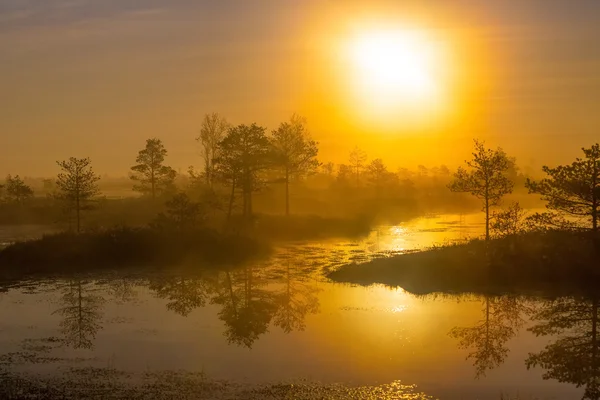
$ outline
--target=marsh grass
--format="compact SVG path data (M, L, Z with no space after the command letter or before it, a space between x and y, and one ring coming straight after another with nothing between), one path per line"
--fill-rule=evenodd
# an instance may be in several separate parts
M0 270L4 276L51 273L91 271L101 269L115 269L129 267L156 267L173 266L183 263L193 263L202 267L233 265L269 254L269 247L262 242L245 236L230 234L222 234L210 229L176 230L166 230L147 228L120 227L77 234L68 232L45 235L38 239L15 243L0 251Z
M473 240L467 243L457 243L431 248L427 250L388 258L380 258L364 264L349 264L329 273L328 277L336 281L367 285L377 283L401 287L415 293L448 292L469 292L489 294L497 294L511 292L548 292L554 294L566 294L594 288L600 281L600 263L597 237L588 232L548 231L522 234L493 240L488 243L482 240Z

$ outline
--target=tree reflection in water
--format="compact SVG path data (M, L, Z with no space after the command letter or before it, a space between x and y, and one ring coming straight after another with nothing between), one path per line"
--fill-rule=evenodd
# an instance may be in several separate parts
M283 288L275 297L277 304L277 310L274 317L274 321L275 325L281 328L285 333L289 333L295 330L302 331L305 329L305 319L308 314L314 314L318 313L320 308L319 299L317 295L320 290L309 283L306 274L301 269L291 267L291 263L288 259L287 266L283 278Z
M319 312L318 288L308 280L308 273L301 258L288 255L280 258L276 265L263 266L249 265L239 269L216 271L192 277L183 276L153 277L149 284L149 288L154 291L156 296L168 300L167 308L183 316L188 316L192 310L203 307L208 303L221 306L217 316L225 325L225 337L229 343L251 348L256 340L268 331L271 324L282 329L286 333L305 330L305 316Z
M598 334L598 309L599 301L597 295L591 298L563 298L547 301L538 308L531 319L538 323L529 329L537 336L551 336L559 338L549 344L541 351L537 353L530 353L525 365L529 368L538 366L546 370L543 379L553 379L585 388L583 399L596 400L600 399L600 356Z
M157 297L168 300L166 307L172 311L182 316L186 316L192 311L197 308L205 306L211 289L211 280L207 277L202 276L197 278L196 277L174 276L161 276L150 279L149 288L154 291Z
M64 336L64 343L74 348L92 348L96 334L102 327L100 322L103 316L102 312L102 308L104 301L101 296L94 294L94 290L85 282L79 279L70 282L69 286L65 290L61 298L61 302L63 306L54 312L62 317L60 324L61 331Z
M485 376L486 372L502 364L509 353L506 343L517 334L518 330L523 326L524 321L523 316L527 314L529 309L524 300L515 296L501 296L497 297L485 296L483 302L482 317L474 327L455 327L449 333L451 337L458 339L459 343L459 348L472 350L466 358L473 360L477 378Z
M254 342L263 334L267 332L269 324L276 309L273 293L263 288L266 283L265 278L258 272L256 267L247 266L241 270L224 272L221 276L216 295L211 301L222 306L217 316L226 324L225 335L229 343L245 346L251 348Z

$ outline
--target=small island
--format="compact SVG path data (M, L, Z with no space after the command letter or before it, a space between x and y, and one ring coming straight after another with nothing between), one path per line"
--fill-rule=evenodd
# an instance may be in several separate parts
M506 293L564 295L593 291L600 282L600 235L598 229L600 199L600 148L598 144L583 150L585 157L570 164L553 168L543 167L547 177L539 181L528 180L526 185L532 193L540 194L550 212L529 214L516 203L504 211L491 214L490 207L498 204L503 196L512 190L512 183L504 175L509 161L501 149L493 151L476 142L474 158L467 163L467 169L459 169L450 189L470 193L482 201L485 214L485 237L387 258L378 259L362 264L349 264L327 274L331 280L365 285L382 284L401 287L415 293L450 292L465 292L487 294L502 294Z

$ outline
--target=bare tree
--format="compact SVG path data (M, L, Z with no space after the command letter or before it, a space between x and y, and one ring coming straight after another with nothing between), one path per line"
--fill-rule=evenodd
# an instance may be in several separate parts
M98 195L99 191L97 181L101 178L93 172L91 165L91 160L88 158L79 159L71 157L68 161L56 161L62 171L57 177L56 184L59 191L56 197L64 202L66 209L69 213L75 212L76 220L76 229L79 234L81 227L81 211L91 209L91 201Z
M356 184L358 188L360 181L359 182L361 170L364 168L364 163L366 162L367 156L365 152L357 146L351 151L349 158L349 164L355 174Z
M511 166L512 162L501 148L494 150L485 148L484 143L477 140L474 140L475 150L473 154L473 159L469 161L465 161L468 169L460 167L454 176L454 180L449 186L450 190L454 192L464 192L472 194L483 202L483 210L485 213L486 242L490 240L490 207L500 204L502 197L507 194L511 193L514 185L513 182L504 175Z
M600 205L600 145L596 143L588 149L582 148L585 158L577 158L572 164L553 168L544 165L543 170L549 177L536 182L528 179L526 185L531 193L537 193L541 195L543 200L547 201L547 207L560 213L578 217L588 218L591 223L591 229L595 232L598 228L598 209Z
M300 177L314 172L320 164L316 159L318 152L317 143L309 137L306 127L306 120L295 114L291 117L290 122L283 122L277 130L273 131L271 141L274 151L274 162L283 169L285 188L285 193L286 215L290 215L289 204L289 187L290 177Z
M204 177L206 181L206 184L212 187L214 179L215 167L215 160L218 156L218 145L229 129L229 124L226 119L217 113L211 113L204 116L199 134L196 140L201 145L201 155L204 161Z
M172 188L176 173L171 167L163 165L167 152L161 140L156 138L151 139L147 139L145 148L140 150L136 159L137 165L131 167L132 172L131 179L140 183L134 186L133 190L146 194L150 194L154 200L157 194Z

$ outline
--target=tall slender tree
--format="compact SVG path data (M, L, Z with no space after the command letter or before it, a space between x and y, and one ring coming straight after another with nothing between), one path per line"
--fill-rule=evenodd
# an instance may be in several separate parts
M281 167L283 171L283 178L285 185L285 209L286 215L290 215L289 196L289 188L290 178L303 176L314 172L319 165L317 160L318 148L318 144L309 137L306 127L306 120L294 113L289 122L282 123L277 130L273 131L271 141L274 151L274 160L277 166Z
M218 156L218 144L225 136L230 125L224 117L217 113L212 113L204 115L199 135L196 137L196 141L201 145L201 155L204 161L204 176L206 184L212 187L214 179L215 169L215 160Z
M589 148L582 148L584 158L578 158L569 165L558 166L553 168L544 165L543 170L549 177L538 181L527 180L526 185L531 193L537 193L541 195L543 200L547 200L547 208L557 211L562 214L578 217L588 218L591 230L598 231L598 213L600 205L600 144L596 143Z
M79 233L81 229L81 212L91 208L91 201L99 194L98 181L101 178L93 172L91 165L91 160L88 158L79 159L72 157L66 161L57 161L58 166L61 168L62 172L57 175L56 185L59 192L55 195L59 200L63 201L67 212L70 214L74 211L76 220L76 231Z
M166 191L172 187L176 174L175 170L170 167L163 164L166 156L167 152L161 140L156 138L147 139L145 148L139 151L136 161L137 164L131 167L132 172L131 179L138 182L133 189L144 194L150 194L154 200L157 195Z
M365 163L367 159L367 155L366 155L365 151L356 146L351 152L349 158L349 164L353 171L355 176L356 184L357 188L360 184L360 175Z
M512 192L514 184L505 174L511 166L512 162L501 148L494 150L485 148L485 143L475 140L474 145L473 159L469 161L465 161L467 169L460 167L454 176L454 181L450 183L449 187L452 192L465 192L471 194L483 202L483 210L485 213L485 237L488 242L490 238L490 208L500 203L503 196Z

